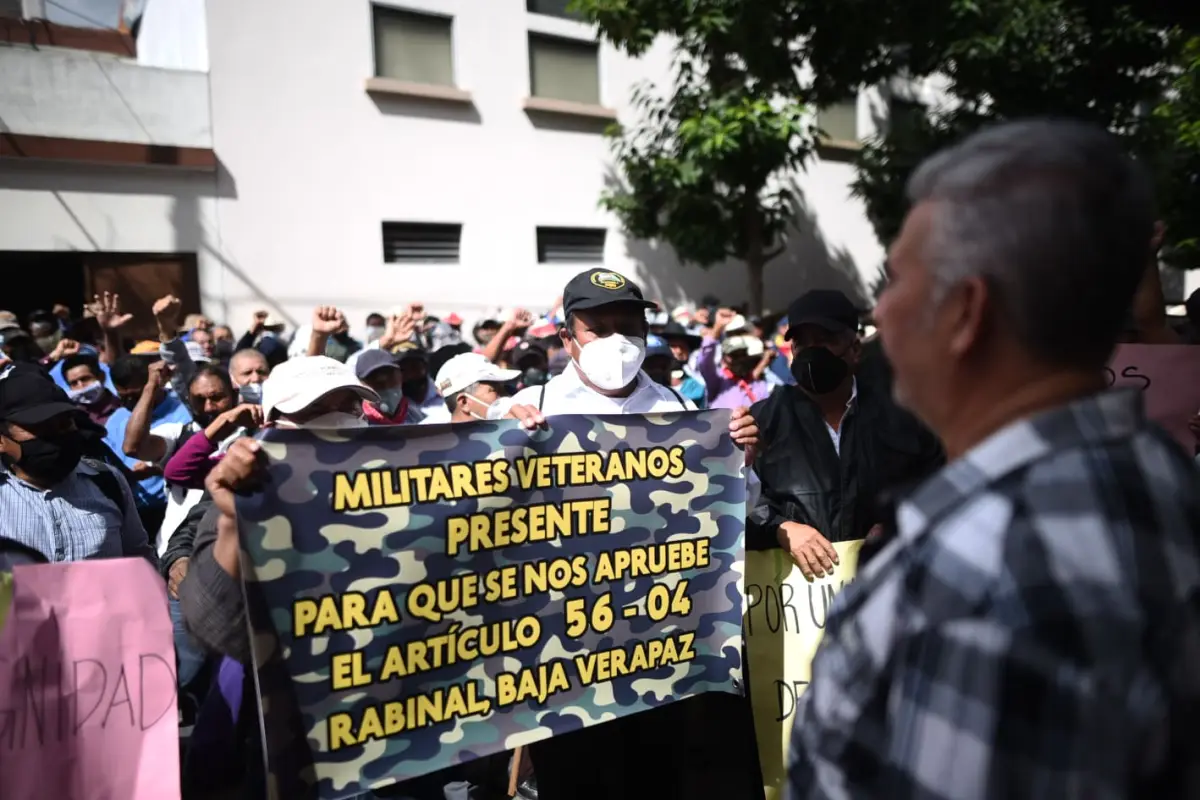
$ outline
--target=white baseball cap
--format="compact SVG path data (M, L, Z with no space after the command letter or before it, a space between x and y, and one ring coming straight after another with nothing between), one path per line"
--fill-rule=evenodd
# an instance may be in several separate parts
M445 397L455 394L478 382L492 382L503 383L514 379L521 375L520 371L501 368L480 354L474 353L463 353L448 360L437 373L435 384L438 391Z
M761 356L765 350L762 340L753 336L734 336L726 339L721 343L721 350L723 354L731 354L737 352L744 352L746 356L754 357Z
M732 335L747 330L749 326L748 320L741 314L736 314L725 327L725 331L726 335Z
M353 370L344 364L326 356L303 356L289 359L275 368L263 384L262 406L265 418L270 419L275 411L285 415L301 411L331 392L344 389L352 390L365 400L378 403L379 398L376 392L358 380Z

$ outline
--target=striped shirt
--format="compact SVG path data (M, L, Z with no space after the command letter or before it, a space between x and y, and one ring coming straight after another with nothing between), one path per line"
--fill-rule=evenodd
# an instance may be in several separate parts
M99 462L82 461L68 477L48 490L31 485L0 467L0 537L41 553L51 562L60 562L142 555L157 567L157 560L138 515L130 489L121 475ZM94 478L100 470L109 470L123 494L124 508L118 508Z

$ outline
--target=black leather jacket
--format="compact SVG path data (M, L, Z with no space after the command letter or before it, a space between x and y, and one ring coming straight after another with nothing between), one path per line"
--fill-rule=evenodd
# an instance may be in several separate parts
M832 543L864 538L875 523L884 523L885 510L878 501L886 491L927 477L944 463L944 452L932 433L892 401L887 370L874 368L859 370L856 396L841 426L840 459L818 406L796 386L781 387L750 409L760 429L760 450L754 467L763 485L760 499L748 516L746 546L753 551L778 547L777 532L780 523L791 521L813 526Z

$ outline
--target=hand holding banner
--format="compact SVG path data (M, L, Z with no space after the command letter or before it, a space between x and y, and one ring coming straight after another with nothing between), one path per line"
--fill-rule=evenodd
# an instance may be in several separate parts
M244 571L274 777L284 781L301 774L309 785L281 790L280 796L340 798L708 691L738 692L741 678L741 553L745 513L743 455L729 440L727 410L647 416L554 417L549 430L529 433L513 422L379 428L343 432L267 431L261 440L270 465L266 492L238 502L243 544L251 568ZM305 732L304 753L286 753L272 732L296 733Z

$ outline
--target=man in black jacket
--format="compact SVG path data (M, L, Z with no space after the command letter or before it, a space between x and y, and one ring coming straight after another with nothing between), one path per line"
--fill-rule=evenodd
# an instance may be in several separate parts
M755 467L762 483L762 493L747 522L747 549L785 548L808 578L825 576L838 560L832 543L878 536L885 520L878 499L887 490L925 478L942 463L944 456L935 437L892 401L884 355L872 344L863 345L858 335L858 311L841 292L815 289L802 296L789 307L787 337L792 343L792 372L798 385L781 387L750 410L760 427L760 451Z

